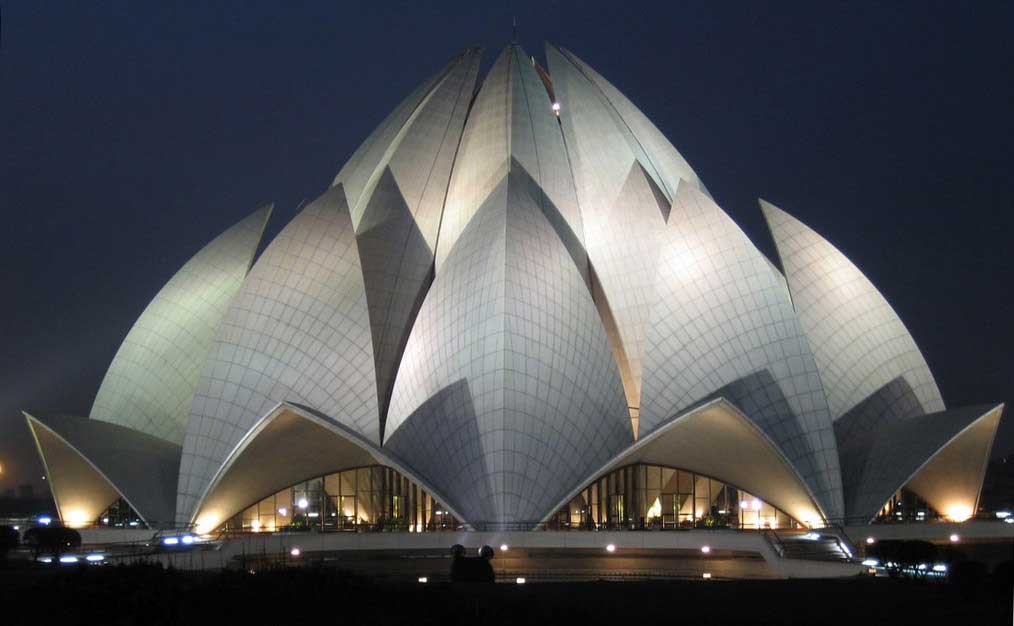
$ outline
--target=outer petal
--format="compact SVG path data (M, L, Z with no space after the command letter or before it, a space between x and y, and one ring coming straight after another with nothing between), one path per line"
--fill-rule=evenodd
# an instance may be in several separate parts
M264 207L233 226L208 244L185 264L159 292L137 320L120 347L98 391L89 417L141 431L178 445L182 443L189 413L201 370L210 351L215 333L249 269L272 207Z
M642 394L641 428L644 433L706 398L719 394L732 401L783 450L812 490L828 517L840 517L844 512L837 455L830 418L813 357L777 274L736 224L707 195L687 183L678 188L665 234L647 343L645 376Z

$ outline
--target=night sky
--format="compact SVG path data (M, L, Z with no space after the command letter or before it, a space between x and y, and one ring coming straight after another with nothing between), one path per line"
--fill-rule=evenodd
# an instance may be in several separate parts
M191 255L225 228L268 201L277 205L267 236L277 233L302 201L322 193L352 151L398 102L462 48L479 44L486 49L484 70L511 36L512 15L518 16L520 44L542 61L546 39L573 50L633 100L687 158L718 201L766 253L773 249L755 198L771 200L820 232L854 261L893 304L923 350L949 407L1014 399L1012 300L1014 212L1014 2L899 2L551 2L409 2L259 3L63 3L27 1L3 3L0 66L0 209L2 213L0 346L0 490L28 481L41 488L41 467L19 411L24 408L85 414L121 340L153 295ZM1005 416L993 456L1014 452L1014 415Z

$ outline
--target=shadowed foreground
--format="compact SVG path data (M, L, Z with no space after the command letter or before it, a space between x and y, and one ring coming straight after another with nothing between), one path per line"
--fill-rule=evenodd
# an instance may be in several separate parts
M470 585L399 583L377 583L334 569L306 568L244 572L194 573L148 566L118 567L0 570L4 622L10 624L188 624L264 623L310 619L321 610L343 624L426 624L647 623L732 623L849 624L888 621L893 624L928 623L1011 624L1011 593L985 584L971 589L941 583L865 578L826 580L752 581L695 581Z

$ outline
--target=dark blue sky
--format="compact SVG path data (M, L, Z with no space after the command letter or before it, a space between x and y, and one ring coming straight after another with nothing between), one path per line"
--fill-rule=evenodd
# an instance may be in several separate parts
M347 157L398 101L460 49L473 44L487 48L486 67L510 36L512 15L518 15L520 43L541 60L546 39L571 49L627 94L679 148L719 202L768 253L772 247L754 198L764 196L820 231L857 263L895 306L924 351L949 406L1014 399L1012 300L1014 172L1014 3L1008 2L575 2L373 2L331 3L72 3L23 1L3 3L0 61L0 194L4 236L0 252L0 341L0 489L42 476L19 411L23 407L86 414L106 368L131 324L162 284L204 243L264 202L276 203L271 236L292 216L298 203L323 191ZM994 454L1014 452L1014 417L1006 416Z

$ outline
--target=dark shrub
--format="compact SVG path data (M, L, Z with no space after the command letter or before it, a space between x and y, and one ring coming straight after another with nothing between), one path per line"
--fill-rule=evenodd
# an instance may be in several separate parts
M80 547L81 543L81 536L76 530L58 525L37 527L27 530L24 536L24 543L32 547L36 559L41 554L49 554L57 557L70 550Z
M988 569L985 564L977 561L960 561L952 564L949 568L948 575L949 582L957 588L961 593L967 597L974 595L984 584L988 577Z

